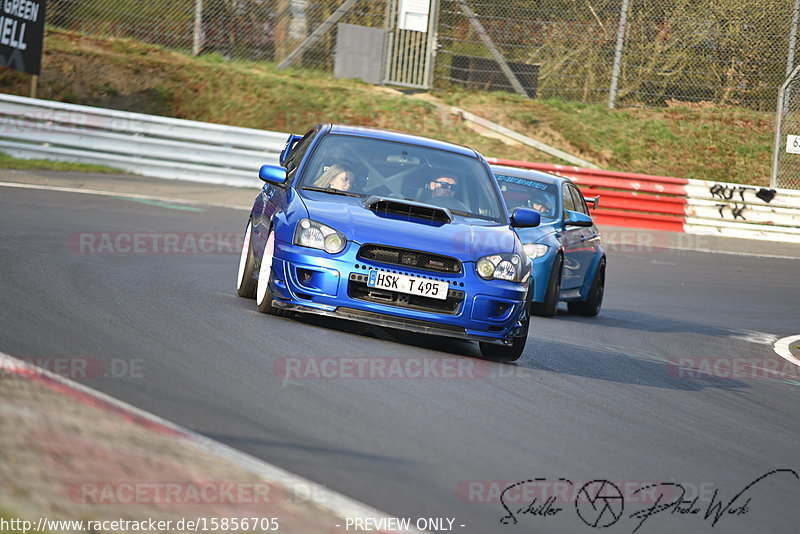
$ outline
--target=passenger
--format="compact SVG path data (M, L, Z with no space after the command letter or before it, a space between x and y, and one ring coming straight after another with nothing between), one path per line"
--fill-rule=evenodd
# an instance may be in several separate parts
M313 185L317 187L327 188L331 188L343 191L351 191L356 184L356 173L352 168L344 164L334 164L322 173L315 181Z

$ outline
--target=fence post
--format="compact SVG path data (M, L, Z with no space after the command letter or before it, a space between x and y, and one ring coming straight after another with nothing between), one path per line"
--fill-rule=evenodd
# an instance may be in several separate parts
M608 105L608 109L614 109L617 95L620 71L621 67L621 58L624 44L627 22L627 17L629 5L629 0L623 0L621 8L620 17L617 35L615 55L614 59Z
M786 75L788 78L793 69L798 25L798 19L800 15L800 0L795 0L793 12L792 21L789 38L789 45L787 59Z
M196 0L195 5L195 13L193 35L193 43L192 54L197 57L200 53L202 48L202 19L203 5L202 0Z

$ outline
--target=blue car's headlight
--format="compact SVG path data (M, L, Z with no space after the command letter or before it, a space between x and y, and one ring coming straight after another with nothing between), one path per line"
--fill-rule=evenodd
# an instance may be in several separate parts
M316 221L310 219L304 218L297 225L293 240L294 244L306 247L324 250L332 255L342 251L346 245L346 237L340 232L328 226Z
M523 262L519 255L515 254L494 254L496 255L485 256L479 259L476 264L476 270L480 277L487 280L496 279L518 282L522 281L523 277L522 266Z
M526 254L531 260L544 256L549 251L549 246L544 244L534 244L524 244L523 248Z

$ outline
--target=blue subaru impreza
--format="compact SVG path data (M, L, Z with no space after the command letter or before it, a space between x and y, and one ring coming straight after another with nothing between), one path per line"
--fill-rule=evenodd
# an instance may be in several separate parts
M246 228L237 279L238 295L256 300L259 311L284 317L293 312L325 315L401 329L477 341L485 358L516 361L525 346L533 287L531 265L513 228L537 226L541 216L533 209L520 209L508 216L499 189L486 160L473 149L406 134L364 128L325 124L316 126L304 136L291 135L280 157L281 166L264 165L258 174L265 183L252 208Z
M599 197L584 198L576 184L569 179L538 171L499 166L491 166L509 210L519 207L532 207L541 213L541 227L518 230L526 253L532 262L532 274L538 283L532 299L531 313L540 316L552 316L556 314L559 302L566 302L569 311L576 315L595 316L600 312L604 293L606 265L606 257L598 230L590 216L587 201L596 207Z

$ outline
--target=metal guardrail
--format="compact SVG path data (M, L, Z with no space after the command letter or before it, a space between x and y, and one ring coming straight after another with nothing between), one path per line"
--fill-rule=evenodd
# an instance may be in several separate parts
M262 185L256 175L262 163L277 163L288 134L104 109L0 94L0 151L18 157L102 164L145 176L249 187ZM545 171L571 178L589 195L601 194L600 207L592 212L598 223L611 225L800 243L800 191L762 188L756 186L598 170L577 167L488 158L493 163Z
M289 134L112 110L9 95L0 95L0 151L19 158L52 160L105 165L145 176L241 186L256 186L260 184L257 175L261 164L276 162Z

